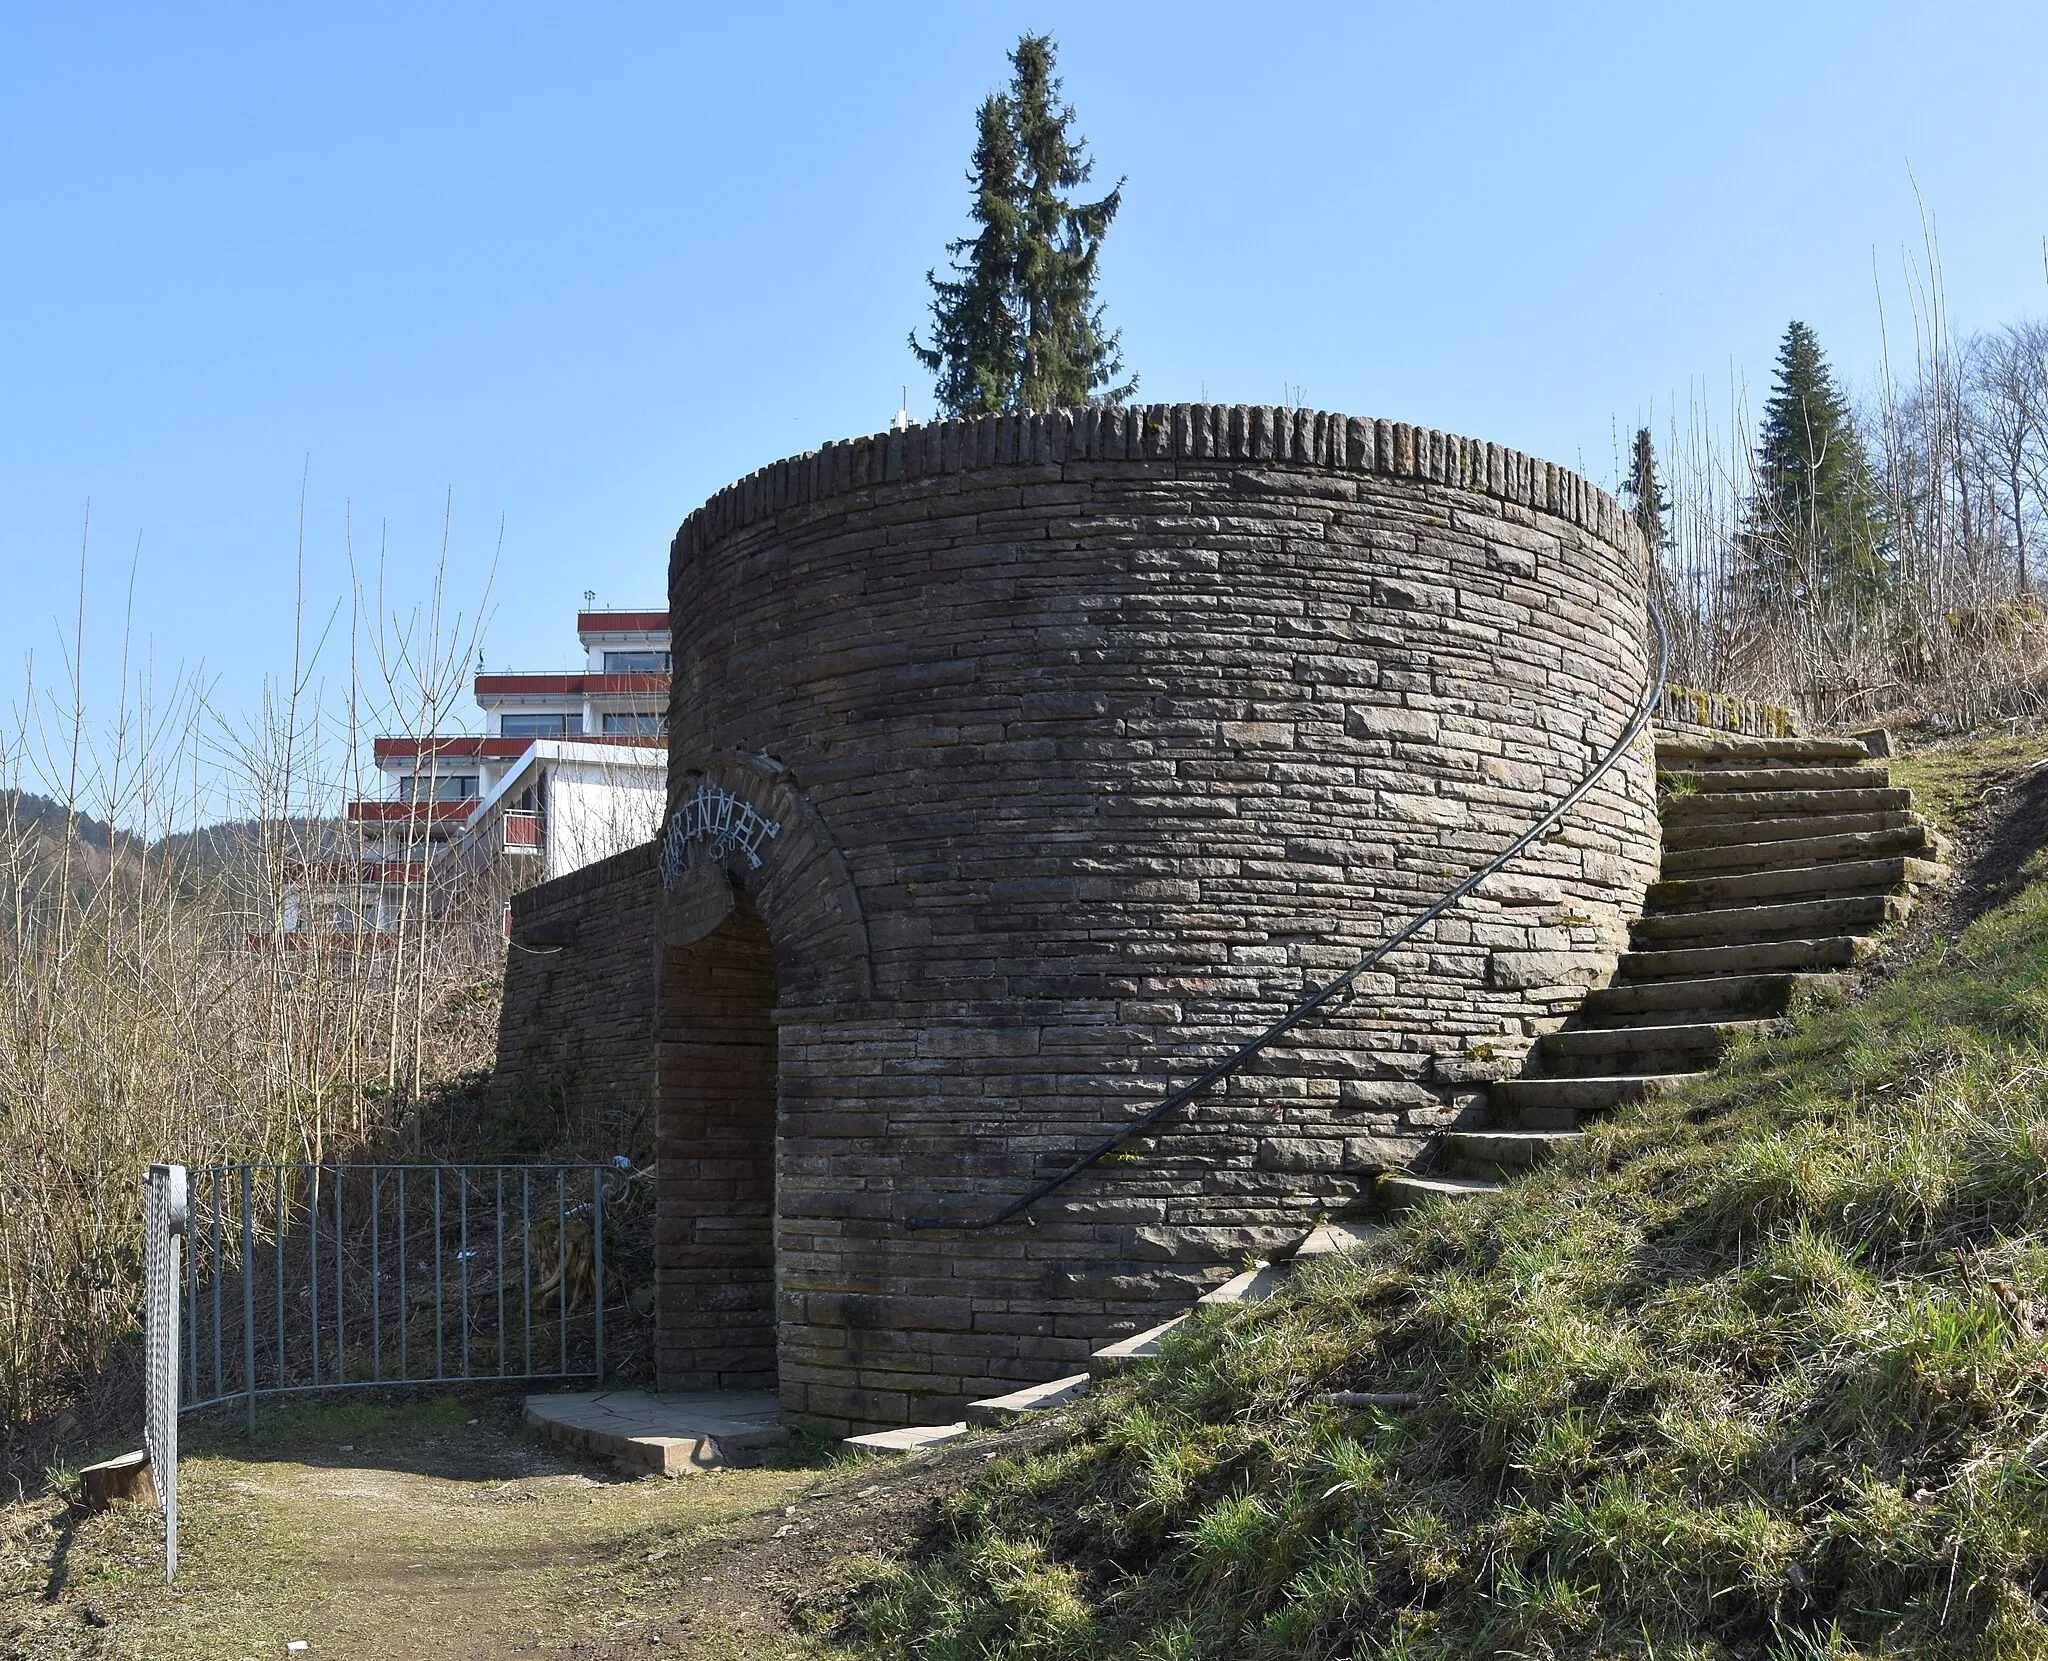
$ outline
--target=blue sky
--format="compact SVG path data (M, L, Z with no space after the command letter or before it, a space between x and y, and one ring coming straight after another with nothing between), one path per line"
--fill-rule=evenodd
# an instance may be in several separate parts
M1450 427L1613 476L1613 432L1700 389L1717 408L1744 382L1758 403L1785 322L1805 318L1852 384L1878 365L1877 271L1897 338L1907 328L1901 254L1921 246L1920 197L1936 218L1953 321L1963 329L2048 310L2042 239L2048 228L2048 6L1412 6L1032 5L462 7L8 5L0 34L0 708L31 651L47 677L72 617L85 504L91 503L86 684L107 708L132 558L138 638L160 675L204 665L224 712L253 709L265 677L289 671L302 477L310 611L345 593L344 525L370 558L384 528L396 593L423 590L450 501L450 597L473 610L498 553L485 646L491 666L554 667L573 655L569 615L587 588L605 605L660 602L668 536L712 489L769 459L886 424L907 381L913 414L929 413L929 385L903 344L924 313L923 274L963 226L972 113L1021 28L1050 30L1102 180L1129 180L1103 260L1103 294L1147 399L1283 400Z

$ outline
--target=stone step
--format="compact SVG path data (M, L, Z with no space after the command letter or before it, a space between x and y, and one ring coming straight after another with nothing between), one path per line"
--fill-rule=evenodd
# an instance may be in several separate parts
M1834 792L1884 788L1890 784L1889 770L1881 765L1827 767L1708 768L1667 775L1673 779L1689 781L1701 794L1739 793Z
M1947 842L1922 823L1881 830L1819 835L1811 837L1744 844L1732 843L1688 849L1665 849L1659 877L1668 879L1707 874L1737 873L1776 867L1810 867L1838 861L1861 861L1889 856L1920 856L1941 863L1949 852Z
M1633 1022L1668 1022L1686 1018L1677 1011L1710 1020L1747 1015L1766 1017L1783 1015L1802 984L1822 982L1832 977L1789 973L1750 973L1638 981L1622 980L1589 994L1581 1006L1581 1015L1589 1024L1624 1025Z
M1752 766L1763 764L1813 765L1831 763L1863 763L1871 758L1862 741L1852 738L1818 737L1761 739L1729 735L1675 735L1660 736L1655 744L1658 769L1666 772L1694 766Z
M1553 1156L1558 1150L1580 1139L1580 1133L1574 1130L1487 1130L1447 1130L1440 1139L1440 1153L1450 1174L1471 1174L1469 1167L1487 1167L1482 1176L1510 1167L1528 1168Z
M871 1452L912 1453L961 1439L969 1433L970 1425L964 1421L936 1426L908 1426L843 1438L842 1445Z
M1675 851L1789 842L1836 835L1852 835L1899 829L1926 824L1918 814L1906 810L1840 814L1810 814L1748 819L1711 815L1664 824L1661 839L1666 858Z
M1068 1405L1084 1396L1092 1383L1091 1374L1084 1372L970 1403L965 1410L965 1422L969 1427L988 1428L1007 1424L1030 1414L1051 1410Z
M1110 1376L1132 1362L1148 1359L1157 1353L1161 1340L1189 1319L1189 1311L1092 1352L1089 1369L1091 1376L1098 1379Z
M1868 893L1845 897L1742 906L1643 916L1632 930L1632 945L1643 952L1680 944L1723 945L1810 939L1818 935L1867 934L1904 921L1914 908L1911 896L1887 893Z
M1623 955L1617 966L1617 982L1636 985L1664 978L1688 979L1781 972L1815 972L1846 969L1876 953L1878 942L1866 936L1842 934L1823 937L1669 950L1633 951Z
M1645 913L1661 917L1693 911L1796 899L1825 898L1936 884L1949 875L1946 865L1905 855L1886 858L1836 861L1822 865L1767 869L1728 875L1666 879L1652 884L1645 895Z
M1358 1250L1382 1228L1377 1224L1334 1220L1320 1224L1305 1237L1286 1260L1291 1263L1305 1262L1329 1256L1349 1254Z
M968 1428L987 1428L1009 1423L1028 1415L1067 1406L1085 1395L1093 1381L1133 1361L1155 1355L1160 1340L1189 1317L1188 1312L1094 1352L1090 1370L970 1403L962 1425L886 1431L847 1439L847 1445L885 1451L910 1451L954 1439ZM1318 1225L1303 1237L1291 1253L1253 1266L1202 1296L1196 1303L1212 1307L1262 1301L1278 1292L1295 1263L1354 1252L1381 1229L1377 1224L1333 1220Z
M1407 1172L1388 1172L1379 1177L1374 1196L1385 1209L1402 1210L1436 1199L1467 1199L1480 1194L1498 1192L1500 1183L1478 1178L1434 1175L1425 1176Z
M1871 812L1902 812L1911 810L1911 792L1903 787L1826 790L1742 792L1704 792L1664 797L1659 804L1659 816L1666 825L1682 824L1701 817L1726 816L1759 820L1794 816L1857 814Z
M1745 1033L1770 1030L1772 1021L1732 1021L1656 1025L1575 1028L1547 1034L1538 1043L1545 1069L1563 1076L1581 1072L1611 1075L1616 1073L1669 1074L1698 1071L1713 1064L1731 1041Z
M1200 1297L1197 1301L1202 1306L1232 1305L1264 1301L1276 1293L1287 1276L1289 1264L1284 1260L1279 1262L1267 1261L1244 1271Z
M1496 1082L1490 1088L1490 1110L1494 1119L1529 1129L1570 1130L1583 1123L1586 1116L1603 1114L1617 1107L1676 1090L1704 1072L1685 1073L1566 1076L1549 1075Z

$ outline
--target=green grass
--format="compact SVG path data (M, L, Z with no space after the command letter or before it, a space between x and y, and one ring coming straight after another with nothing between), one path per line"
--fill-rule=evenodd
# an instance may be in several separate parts
M1981 735L1929 744L1891 763L1894 781L1915 791L1915 807L1946 832L1953 829L1982 810L1987 794L2010 782L2022 769L2042 760L2048 752L2040 729L1992 737Z
M874 1653L952 1661L988 1657L1781 1657L2048 1656L2048 881L2038 874L2017 896L1849 1004L1811 1009L1791 1035L1744 1047L1702 1085L1599 1125L1568 1155L1492 1198L1411 1214L1350 1261L1304 1270L1273 1304L1197 1317L1156 1364L1106 1389L1049 1452L999 1465L955 1500L925 1548L875 1570L849 1604L843 1640ZM1339 1410L1318 1399L1333 1389L1421 1392L1424 1405L1402 1412ZM1969 799L1963 767L1944 763L1953 804Z

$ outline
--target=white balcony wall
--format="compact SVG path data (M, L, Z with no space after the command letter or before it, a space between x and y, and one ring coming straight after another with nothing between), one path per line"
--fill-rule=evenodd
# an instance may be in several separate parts
M657 766L632 766L560 760L550 765L545 833L546 876L551 879L651 840L660 826L666 791L665 769Z

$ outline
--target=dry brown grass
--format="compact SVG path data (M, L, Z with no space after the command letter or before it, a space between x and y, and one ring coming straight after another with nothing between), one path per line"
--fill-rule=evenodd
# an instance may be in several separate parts
M77 675L54 695L31 677L11 730L0 730L0 1469L49 1444L52 1416L101 1404L137 1323L140 1173L149 1162L341 1158L419 1133L418 1103L492 1061L502 960L502 893L488 874L460 885L410 883L380 937L287 929L289 903L304 867L327 860L357 867L374 852L342 812L347 799L383 794L365 753L370 731L433 732L448 721L474 652L474 631L441 623L438 594L424 613L362 629L371 676L346 663L345 692L322 699L304 660L255 720L231 725L211 711L195 681L161 702L134 686L107 718L89 717Z

